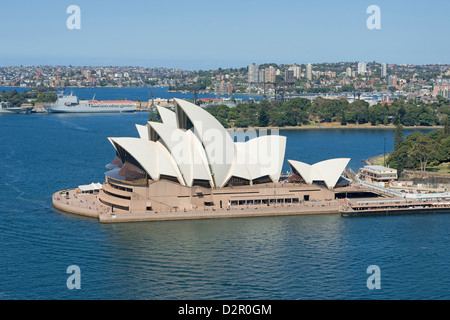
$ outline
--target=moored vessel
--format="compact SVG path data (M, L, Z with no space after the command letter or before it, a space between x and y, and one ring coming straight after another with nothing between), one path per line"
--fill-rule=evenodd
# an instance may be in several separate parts
M33 107L14 107L12 103L10 102L0 102L0 114L28 113L30 113Z
M53 104L44 107L50 112L57 113L111 113L132 112L136 111L137 107L137 102L128 100L124 100L98 101L93 99L91 100L79 100L77 96L73 95L73 92L69 95L65 95L64 93L58 93L57 97L57 101Z
M408 214L431 213L433 214L438 213L450 213L450 200L446 199L442 199L433 201L427 200L422 201L416 200L408 200L395 199L391 200L365 201L355 202L357 203L349 202L341 211L341 215L346 217L355 216L375 216L398 215Z

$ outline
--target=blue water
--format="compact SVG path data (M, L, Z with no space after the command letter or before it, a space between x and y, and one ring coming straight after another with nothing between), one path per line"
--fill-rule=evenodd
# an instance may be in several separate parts
M92 88L66 88L66 93L72 92L81 99L92 99L95 95L95 99L100 100L126 99L133 100L147 101L151 99L150 91L156 98L168 99L175 98L186 99L193 100L193 93L172 92L168 92L168 87L125 87L121 88L111 87L94 87ZM246 101L250 99L259 100L263 99L261 95L244 95L234 94L233 97ZM31 88L19 87L0 87L0 92L4 89L6 93L17 89L18 93L23 93ZM232 96L230 95L199 94L198 93L197 98L228 98Z
M365 218L344 218L334 215L251 218L118 224L101 224L96 220L58 212L51 206L51 193L61 189L94 182L102 182L106 164L114 158L115 152L106 137L138 136L134 124L146 124L148 113L101 115L72 115L40 114L0 116L0 299L450 299L450 251L450 215L418 215ZM312 163L332 157L352 157L351 168L362 166L361 160L383 152L385 137L388 153L392 148L393 131L372 129L358 130L314 130L280 131L287 136L287 158ZM367 267L375 264L381 268L381 290L369 290L366 285ZM81 290L69 290L66 285L67 278L66 269L72 265L80 266L81 273Z

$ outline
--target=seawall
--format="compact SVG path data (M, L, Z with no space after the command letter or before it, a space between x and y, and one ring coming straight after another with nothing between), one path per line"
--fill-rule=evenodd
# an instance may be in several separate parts
M314 207L278 207L265 209L259 208L252 208L240 210L229 210L207 211L193 211L174 213L138 213L132 214L128 213L104 214L99 214L99 221L103 223L133 222L156 221L181 220L207 219L228 218L262 217L275 216L300 215L325 214L340 214L339 206L335 205L334 206Z

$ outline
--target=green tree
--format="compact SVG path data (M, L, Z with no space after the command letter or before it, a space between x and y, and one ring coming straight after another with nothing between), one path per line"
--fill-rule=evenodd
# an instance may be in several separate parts
M149 121L162 123L162 120L159 113L156 111L151 111L149 114L149 118L148 116Z
M450 162L450 136L444 136L439 142L439 144L436 151L437 152L437 156L436 157L439 163L448 162Z
M343 109L341 112L341 125L345 125L347 124L346 115L345 117L345 112Z
M259 114L259 124L257 124L261 127L267 127L269 123L269 116L266 110L266 108L262 107Z
M394 150L398 148L402 143L404 138L403 126L401 124L397 124L394 135Z
M369 103L363 100L356 100L351 103L350 103L346 109L346 114L345 112L346 119L348 123L354 123L362 124L367 123L368 119L368 115Z
M382 105L378 104L369 108L369 120L372 125L377 125L386 123L388 112L387 108Z
M412 146L408 153L408 155L416 159L420 162L420 170L425 171L428 164L433 157L436 156L436 150L438 145L436 141L432 139L427 135L423 135L419 136L415 143Z

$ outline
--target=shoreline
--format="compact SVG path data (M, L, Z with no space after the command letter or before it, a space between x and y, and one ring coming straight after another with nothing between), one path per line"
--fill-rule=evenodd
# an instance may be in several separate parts
M98 215L98 219L100 223L119 223L142 222L167 221L188 220L215 219L238 218L274 217L279 216L308 215L340 214L339 206L334 206L330 207L296 208L280 207L265 209L256 209L236 210L198 211L194 211L174 213L145 213L137 214L117 213L114 215L102 213Z
M372 129L389 130L393 130L397 127L394 125L388 126L384 125L380 126L362 125L304 125L306 126L278 127L231 127L227 129L237 130L238 129L246 130L251 129L259 130L263 129L272 130L295 130L318 129ZM442 126L403 126L403 130L418 129L435 129L435 130L444 128Z

